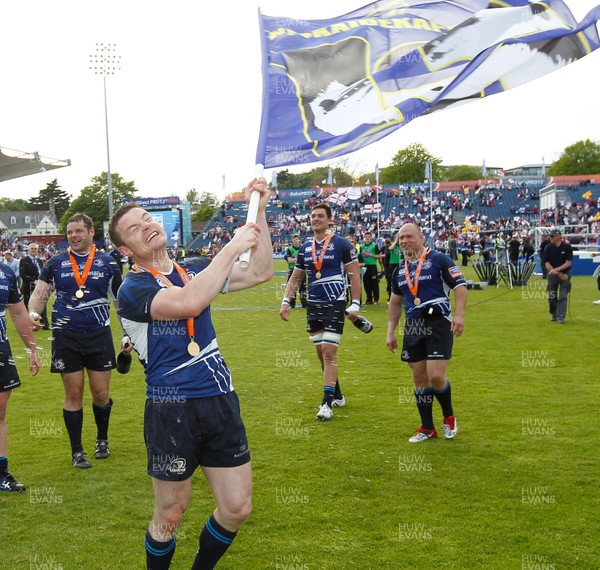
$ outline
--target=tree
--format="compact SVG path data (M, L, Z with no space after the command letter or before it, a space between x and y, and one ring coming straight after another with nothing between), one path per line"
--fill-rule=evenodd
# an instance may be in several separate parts
M77 212L83 212L90 216L94 220L95 236L96 239L101 240L104 238L104 232L103 225L104 221L108 220L108 176L106 172L102 172L99 176L93 177L90 185L82 189L80 194L71 204L61 218L61 231L66 232L66 223L70 216ZM126 198L134 198L137 191L133 181L125 182L119 174L112 173L113 203L116 209L122 202Z
M404 149L400 150L393 158L390 165L382 170L380 174L380 184L401 184L423 182L425 175L425 168L427 161L431 161L434 180L439 180L442 172L440 167L442 160L432 156L421 143L413 143Z
M319 166L307 172L296 174L291 173L286 169L277 172L277 190L301 189L318 187L328 187L327 178L328 180L329 166ZM352 186L352 176L343 169L337 166L332 166L332 186Z
M199 196L198 192L194 187L187 192L184 199L190 203L190 207L192 211L196 211L198 209L199 205Z
M15 199L3 197L0 200L0 211L6 212L17 211L26 211L31 209L29 205L28 201L17 198Z
M448 167L444 173L442 173L442 181L454 181L477 180L482 177L482 168L477 166L461 165L453 165Z
M50 210L50 203L52 200L57 219L60 219L69 207L71 200L70 194L60 188L56 178L48 183L45 188L39 191L38 196L30 199L29 204L30 209L35 210Z
M587 139L584 141L579 141L565 148L559 158L547 171L547 176L568 175L577 175L594 174L600 172L600 143Z
M212 217L219 206L219 200L217 196L209 192L203 192L197 200L197 210L192 217L192 221L206 221L212 218Z

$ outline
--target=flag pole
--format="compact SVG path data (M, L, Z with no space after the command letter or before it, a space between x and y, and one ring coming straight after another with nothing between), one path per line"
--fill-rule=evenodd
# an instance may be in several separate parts
M376 190L377 216L377 242L379 247L380 239L380 221L379 198L379 167L377 162L375 169Z
M250 195L250 203L249 201L246 223L256 223L258 215L258 209L260 201L260 192L252 191ZM247 270L250 262L251 250L248 250L240 255L239 260L239 266L243 271ZM255 168L255 178L260 178L263 174L264 166L261 164L257 164Z

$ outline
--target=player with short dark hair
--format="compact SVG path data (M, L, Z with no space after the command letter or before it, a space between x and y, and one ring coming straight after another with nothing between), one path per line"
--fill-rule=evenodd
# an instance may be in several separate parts
M93 402L92 409L97 429L94 459L105 459L109 457L108 430L113 402L109 394L110 374L116 363L115 353L110 325L110 296L116 301L117 291L122 281L121 272L115 260L104 252L97 250L93 240L95 233L92 219L84 213L76 213L67 222L68 250L54 255L43 268L29 304L31 322L35 330L39 329L40 313L44 310L53 290L56 294L52 312L53 339L50 371L61 375L65 393L63 417L70 441L73 467L83 469L92 467L85 453L82 441L83 416L84 372L86 370ZM124 338L124 352L132 351Z
M187 259L180 264L170 259L167 250L167 234L160 224L146 211L134 204L123 206L116 211L109 224L111 242L135 262L119 292L119 314L145 369L147 392L144 419L144 434L148 457L148 473L153 479L155 501L154 514L145 538L147 568L155 570L168 569L176 547L175 531L190 500L193 472L201 466L217 505L200 534L198 551L192 568L198 570L212 568L224 554L251 510L252 476L248 443L237 396L232 384L231 374L220 352L210 313L210 304L218 294L246 289L270 280L273 274L272 244L264 211L270 195L263 178L250 182L246 194L248 200L252 191L260 192L257 223L246 223L210 262L207 258ZM241 253L254 249L247 270L243 271L236 261ZM256 338L250 331L250 339Z
M406 314L401 359L409 364L413 378L416 402L422 424L408 441L415 443L438 437L433 420L432 407L434 396L442 406L444 435L448 439L454 438L458 430L452 404L450 383L446 376L448 362L452 355L453 336L460 336L464 329L464 314L467 298L466 282L460 270L448 255L424 247L425 239L419 227L412 223L406 223L399 231L399 242L405 257L404 262L395 270L392 280L392 293L388 309L388 328L386 344L391 353L398 348L395 332L402 314L403 304ZM455 314L452 314L449 295L453 289L455 298Z
M279 313L281 318L287 322L291 308L290 299L295 293L302 279L308 277L307 314L307 330L314 345L323 371L324 396L316 417L321 420L330 420L333 416L332 408L347 404L339 386L337 353L343 332L347 297L347 278L350 280L352 303L346 310L352 320L361 319L371 327L363 332L369 332L372 328L369 322L359 316L361 287L360 278L360 271L355 249L347 240L329 231L332 212L327 204L322 203L314 206L311 212L311 227L314 233L313 239L306 242L300 247L295 268L289 280Z
M561 230L556 228L550 231L550 242L544 249L542 257L542 263L547 272L547 290L548 294L549 310L551 314L551 321L560 324L564 324L567 312L568 298L571 288L571 283L570 276L573 257L573 250L571 244L567 241L563 241Z

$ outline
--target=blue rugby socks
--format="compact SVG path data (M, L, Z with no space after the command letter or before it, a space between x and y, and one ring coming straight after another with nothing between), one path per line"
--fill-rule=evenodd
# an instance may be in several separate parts
M92 406L96 424L97 426L97 439L102 440L108 440L108 430L111 411L113 403L112 397L108 404L104 406L96 406L94 403Z
M452 404L451 395L451 388L450 383L447 379L446 387L442 390L438 391L434 389L434 393L435 397L438 401L442 409L443 415L446 418L454 415Z
M147 570L168 570L176 547L176 540L174 536L170 541L160 542L152 538L149 531L147 531L145 540L146 558Z
M193 565L191 570L210 570L214 568L217 563L224 554L233 541L237 533L228 530L221 526L216 520L213 513L208 520L203 530L200 535L199 544L199 548Z
M422 390L415 389L414 392L416 403L421 419L421 426L428 430L433 430L434 426L432 410L432 406L434 397L434 389L430 387Z
M83 410L71 411L63 409L63 418L68 433L73 454L83 451L82 440Z

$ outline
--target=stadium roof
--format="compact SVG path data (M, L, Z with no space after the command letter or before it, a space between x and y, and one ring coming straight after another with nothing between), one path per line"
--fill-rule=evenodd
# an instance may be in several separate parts
M6 181L16 178L59 168L70 166L71 162L70 159L62 160L43 157L37 152L32 152L18 151L4 147L0 147L0 182Z

